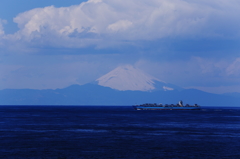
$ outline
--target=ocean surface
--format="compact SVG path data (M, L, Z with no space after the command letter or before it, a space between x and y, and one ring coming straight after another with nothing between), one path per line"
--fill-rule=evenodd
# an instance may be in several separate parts
M28 159L48 159L46 158L57 159L105 158L154 159L165 158L170 159L193 159L197 158L236 159L240 159L240 107L203 107L202 110L192 110L146 111L136 111L132 107L108 106L0 106L0 159L15 159L19 158Z

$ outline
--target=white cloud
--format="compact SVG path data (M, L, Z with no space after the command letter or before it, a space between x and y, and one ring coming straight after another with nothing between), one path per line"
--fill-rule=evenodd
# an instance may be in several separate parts
M3 25L7 23L7 21L0 18L0 49L3 47L5 47L4 42L5 34L4 30L4 26Z
M84 47L90 45L95 45L99 46L111 40L110 46L114 40L115 41L128 40L132 41L137 40L153 40L168 37L173 37L194 38L198 37L227 38L239 38L239 29L240 25L238 16L240 13L240 2L237 0L218 0L210 1L202 0L198 1L182 0L131 0L127 1L117 0L90 0L77 5L66 7L57 8L53 6L49 6L44 8L37 8L20 14L13 19L18 25L19 31L12 35L8 35L8 39L15 42L19 40L34 46L38 46L67 47L71 48L76 47ZM0 23L0 34L4 33Z
M226 69L226 71L227 75L232 76L239 76L240 79L240 58L236 58L236 60L231 63Z
M239 87L240 83L240 58L234 59L236 60L228 59L205 58L197 57L193 57L187 60L169 61L156 62L141 60L136 63L137 67L141 68L150 74L164 81L188 88L205 88L209 87L213 88L222 87L229 87L234 85Z
M4 20L0 19L0 36L3 35L4 35L4 29L3 24L7 23L6 22L6 20Z
M132 24L133 23L127 20L120 20L114 23L109 25L108 28L109 29L113 31L119 31L123 30L123 31L129 28Z

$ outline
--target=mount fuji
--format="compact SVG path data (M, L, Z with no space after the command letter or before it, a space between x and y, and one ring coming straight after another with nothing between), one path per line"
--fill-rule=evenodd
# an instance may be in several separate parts
M167 83L156 78L131 65L123 65L125 66L120 66L106 74L96 80L96 81L100 86L109 87L116 90L123 91L129 91L127 90L134 91L145 91L149 92L159 90L169 91L176 90L182 90L182 88L174 85L172 84Z
M72 85L65 88L52 90L54 89L39 90L31 89L8 89L0 90L0 105L130 105L146 103L160 103L171 104L181 100L185 101L190 104L194 104L196 103L202 106L240 106L240 99L238 94L230 95L232 94L221 95L209 93L194 89L185 89L162 81L141 71L141 70L130 65L126 65L124 66L120 66L99 78L94 83L90 83L83 85Z

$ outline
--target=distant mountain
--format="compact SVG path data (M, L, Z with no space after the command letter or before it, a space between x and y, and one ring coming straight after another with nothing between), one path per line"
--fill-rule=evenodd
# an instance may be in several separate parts
M234 97L240 98L240 93L234 92L230 93L224 93L224 95Z
M96 80L97 84L101 86L108 87L118 90L123 91L131 90L132 91L150 91L163 90L168 91L177 90L181 90L183 89L179 87L172 84L169 84L143 72L143 71L130 65L123 65L125 66L120 66L108 73L104 75Z
M151 92L143 91L121 91L107 87L100 86L95 84L87 84L82 86L78 85L73 85L63 89L50 90L52 89L44 90L22 89L10 89L0 90L0 105L130 105L146 103L151 103L176 104L179 100L183 100L185 103L192 104L196 103L203 106L240 106L240 98L222 95L208 93L201 91L193 89L187 89L179 91L178 90L166 91L155 91Z
M145 73L139 69L129 65L128 65L118 67L105 75L97 79L94 83L82 85L72 85L66 88L53 90L51 89L44 90L22 89L10 89L0 90L0 105L130 105L146 103L152 103L175 104L180 100L182 100L189 104L196 104L208 106L240 106L240 101L239 94L232 94L220 95L208 93L194 89L185 89L162 81Z

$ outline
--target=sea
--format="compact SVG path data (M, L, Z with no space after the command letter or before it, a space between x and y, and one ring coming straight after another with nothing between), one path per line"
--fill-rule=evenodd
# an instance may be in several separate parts
M131 106L0 106L0 158L5 159L96 159L120 158L125 159L193 159L240 159L240 107L204 107L200 110L162 110L156 111L152 110L138 111L134 110Z

